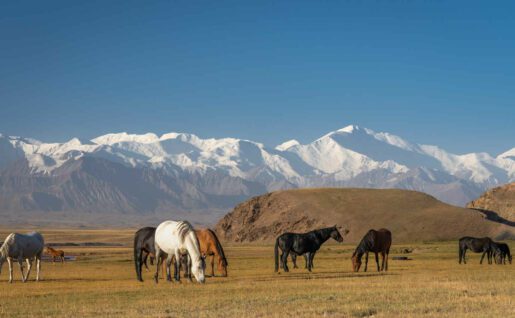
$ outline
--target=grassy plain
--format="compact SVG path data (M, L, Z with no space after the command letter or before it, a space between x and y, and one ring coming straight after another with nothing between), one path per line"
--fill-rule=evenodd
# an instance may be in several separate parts
M302 269L295 269L288 273L273 273L273 248L271 244L255 245L229 245L225 247L229 262L229 278L208 278L205 285L187 282L171 283L162 280L156 285L151 279L152 273L144 272L145 283L135 281L131 244L133 230L48 230L43 232L47 242L89 242L122 243L121 247L63 247L67 253L79 256L77 261L64 264L43 263L42 273L43 281L35 283L33 271L30 282L21 284L19 270L15 268L15 281L11 286L7 282L7 265L0 276L0 317L191 317L370 317L418 317L427 316L450 317L515 317L515 265L479 265L479 254L470 254L468 265L457 265L456 242L420 243L394 245L391 256L398 255L403 247L414 248L414 252L406 255L413 260L401 261L390 260L390 272L380 273L374 271L374 261L369 262L369 272L352 273L349 259L353 248L350 244L325 244L316 256L314 273L309 273ZM8 231L0 231L0 236L4 238Z

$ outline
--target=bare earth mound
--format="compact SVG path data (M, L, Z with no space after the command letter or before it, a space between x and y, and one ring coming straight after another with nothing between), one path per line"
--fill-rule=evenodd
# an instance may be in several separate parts
M469 208L477 209L494 212L500 217L512 223L515 222L515 183L511 183L503 186L497 187L489 190L484 193L477 199L467 204L468 209Z
M515 238L515 227L488 220L479 211L452 206L441 202L433 197L420 192L392 189L353 189L320 188L322 189L300 189L274 192L253 198L238 205L217 224L216 230L224 240L237 242L270 241L283 232L303 232L326 226L339 225L351 230L345 240L349 242L359 241L368 229L385 227L391 230L395 241L447 240L466 235L477 236L490 236L498 239Z

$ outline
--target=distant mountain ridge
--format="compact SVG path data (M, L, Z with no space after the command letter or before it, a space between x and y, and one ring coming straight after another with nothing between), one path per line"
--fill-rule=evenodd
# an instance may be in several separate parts
M74 138L64 143L46 143L32 139L0 135L0 212L19 211L69 211L73 212L104 211L141 214L163 211L195 211L201 209L227 210L235 204L252 196L275 190L310 187L342 187L397 188L426 192L445 202L463 206L489 188L515 181L515 147L493 158L488 153L452 154L436 146L414 144L398 136L352 125L329 133L310 143L304 145L293 139L275 147L268 147L258 142L233 138L205 139L187 133L168 133L161 136L151 133L141 135L122 133L108 134L89 140Z

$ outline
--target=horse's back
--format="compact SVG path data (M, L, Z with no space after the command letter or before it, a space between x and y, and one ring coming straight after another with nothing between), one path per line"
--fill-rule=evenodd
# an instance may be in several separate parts
M185 221L175 221L169 220L163 222L156 228L155 235L155 244L160 248L166 251L168 250L169 252L175 249L180 248L185 237L190 231L193 231L193 228L189 222Z
M8 235L4 243L5 248L8 250L10 256L17 256L20 252L26 256L31 256L38 255L42 253L44 248L44 241L43 236L37 232L33 232L28 234L12 233Z

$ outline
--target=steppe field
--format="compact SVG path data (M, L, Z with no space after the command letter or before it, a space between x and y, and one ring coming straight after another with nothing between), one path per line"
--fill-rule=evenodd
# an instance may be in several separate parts
M273 244L224 244L229 263L229 278L208 277L205 285L190 282L172 283L161 280L156 286L150 272L144 272L145 283L136 282L132 253L132 236L136 229L125 230L40 230L47 242L98 242L123 245L99 247L61 247L68 254L77 256L77 261L62 264L43 263L42 270L43 281L35 282L35 271L31 273L30 282L21 283L18 266L14 269L15 283L8 284L7 264L4 264L0 278L0 317L249 317L420 317L424 316L455 317L515 317L515 265L479 265L480 254L468 253L468 265L457 265L457 242L420 242L393 246L391 256L408 256L412 260L390 261L390 269L386 274L374 271L374 261L369 262L369 272L352 273L350 259L354 245L331 243L324 245L316 256L314 273L309 273L303 269L292 269L290 273L275 274L273 270ZM412 254L399 254L404 247L414 249ZM2 240L12 229L1 229L0 234ZM298 258L299 263L303 268L304 258ZM15 229L26 233L29 229ZM508 242L514 250L515 242Z

